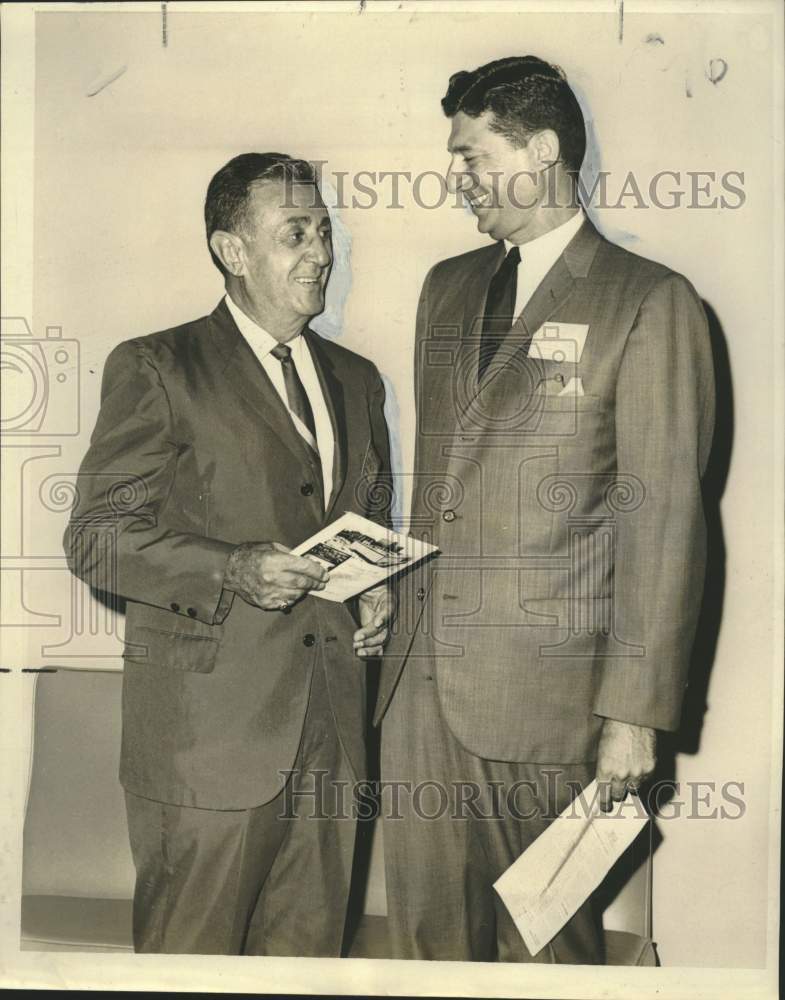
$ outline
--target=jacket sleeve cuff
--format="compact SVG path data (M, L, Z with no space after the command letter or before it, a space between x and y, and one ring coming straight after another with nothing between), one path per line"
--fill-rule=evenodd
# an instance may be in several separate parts
M593 706L593 713L600 717L665 731L676 731L680 723L681 707L686 684L682 679L674 680L673 675L659 676L648 657L605 660L599 690Z
M176 575L170 581L168 606L171 611L199 620L209 625L220 625L228 614L233 602L234 594L224 588L224 575L229 556L236 546L232 544L214 539L202 539L199 547L193 547L188 557L188 572Z

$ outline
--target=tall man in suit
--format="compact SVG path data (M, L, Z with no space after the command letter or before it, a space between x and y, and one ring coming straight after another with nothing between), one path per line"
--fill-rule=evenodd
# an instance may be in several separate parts
M234 158L213 177L206 195L205 218L210 251L225 280L226 295L210 315L167 331L121 343L106 362L98 421L78 478L78 493L65 542L72 570L86 581L127 599L121 773L137 880L134 902L135 950L153 952L334 956L340 953L353 853L355 821L339 790L364 774L365 687L362 658L380 653L390 609L385 587L363 595L356 610L316 598L327 577L322 565L289 551L347 509L386 522L389 511L368 501L389 463L383 384L372 363L309 330L308 320L322 311L332 256L330 221L309 164L284 155L248 153Z
M531 56L504 59L452 77L442 107L451 124L449 179L493 244L435 264L425 279L418 310L416 336L417 434L411 528L439 545L443 555L412 578L403 596L400 626L385 658L376 719L383 718L382 775L398 792L394 808L387 802L384 832L390 929L398 958L602 963L601 931L587 903L536 957L530 954L491 885L585 784L598 777L603 809L640 785L655 765L655 731L676 729L703 582L705 535L700 483L711 441L714 403L710 346L701 301L684 277L606 241L583 214L576 197L576 180L586 148L582 112L561 70Z

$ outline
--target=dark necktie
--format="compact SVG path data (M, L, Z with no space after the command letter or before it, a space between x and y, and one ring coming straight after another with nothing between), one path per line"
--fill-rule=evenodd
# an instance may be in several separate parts
M278 344L271 352L274 357L280 361L282 368L289 409L299 420L302 426L295 425L316 459L317 469L321 470L313 413L305 390L291 356L291 348L285 344Z
M500 267L491 280L489 285L483 319L482 332L478 362L478 381L481 380L487 368L497 351L503 336L510 331L515 319L514 315L517 286L517 268L521 258L518 246L512 246Z

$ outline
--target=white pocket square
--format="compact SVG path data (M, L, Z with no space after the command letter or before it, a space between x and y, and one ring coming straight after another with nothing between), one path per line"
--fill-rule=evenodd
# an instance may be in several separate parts
M560 322L549 322L542 325L534 334L529 351L529 356L542 360L546 360L558 363L577 363L582 354L589 328L589 324L566 323Z
M581 377L573 377L568 380L563 389L557 394L561 397L568 396L584 396L584 391Z

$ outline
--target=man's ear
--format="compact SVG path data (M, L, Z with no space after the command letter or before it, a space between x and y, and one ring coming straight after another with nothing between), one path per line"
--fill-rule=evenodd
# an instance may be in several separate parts
M541 169L545 169L554 165L560 158L560 144L558 136L553 129L545 129L532 135L527 143L536 166Z
M210 248L228 273L237 277L241 276L245 270L245 260L242 240L238 235L217 229L211 235L209 241Z

